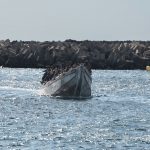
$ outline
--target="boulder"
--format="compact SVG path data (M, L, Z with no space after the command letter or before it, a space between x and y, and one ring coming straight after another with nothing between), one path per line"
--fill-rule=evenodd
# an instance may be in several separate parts
M89 61L94 69L144 69L146 65L150 65L150 42L148 41L91 41L87 41L89 40L83 41L67 40L63 42L57 41L59 42L52 42L48 41L44 42L28 41L11 41L9 39L5 40L0 40L0 64L9 67L29 67L33 68L40 67L45 67L52 64L71 64L77 62L85 62Z

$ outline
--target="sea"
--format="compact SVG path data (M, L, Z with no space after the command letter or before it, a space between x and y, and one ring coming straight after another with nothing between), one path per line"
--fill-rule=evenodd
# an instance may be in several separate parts
M43 95L43 88L40 83L43 73L43 69L23 69L1 68L0 71L0 150L150 150L150 72L143 70L92 70L92 97L87 99L62 99Z

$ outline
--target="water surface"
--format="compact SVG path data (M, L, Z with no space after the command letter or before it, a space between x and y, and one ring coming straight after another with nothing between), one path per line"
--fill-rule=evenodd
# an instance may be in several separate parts
M42 86L39 84L43 73L43 69L16 69L4 68L0 70L0 145L0 149L6 149L36 150L50 149L57 150L74 150L113 149L126 150L130 149L137 150L150 149L150 72L138 70L127 71L101 70L93 71L92 95L92 99L82 100L69 100L57 99L41 95L42 91Z

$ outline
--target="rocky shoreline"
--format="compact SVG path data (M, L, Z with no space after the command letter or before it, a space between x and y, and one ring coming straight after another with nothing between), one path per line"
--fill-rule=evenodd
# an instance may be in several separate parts
M0 40L0 66L16 68L45 68L51 65L69 64L68 65L75 63L88 62L92 65L92 69L145 69L146 65L150 65L150 41L83 41L67 40L63 42L57 41L58 42L52 41L53 42L47 41L43 42L31 41L10 41L9 39L5 40Z

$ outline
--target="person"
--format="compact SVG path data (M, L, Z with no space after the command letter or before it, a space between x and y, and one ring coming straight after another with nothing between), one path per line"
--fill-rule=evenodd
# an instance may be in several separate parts
M53 77L53 70L50 68L46 68L48 69L44 70L44 73L42 79L41 84L43 84L52 79Z
M48 69L44 70L44 73L42 79L41 84L44 84L47 77L47 70Z
M90 73L91 73L91 64L87 61L86 63L85 61L85 66Z

